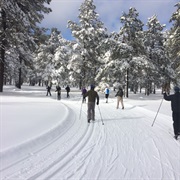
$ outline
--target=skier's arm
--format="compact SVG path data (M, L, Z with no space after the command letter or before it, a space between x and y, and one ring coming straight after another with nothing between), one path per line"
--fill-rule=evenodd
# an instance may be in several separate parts
M83 96L84 98L88 96L88 92L86 92Z
M170 95L168 96L165 92L164 95L164 99L168 101L171 101L172 100L172 96Z

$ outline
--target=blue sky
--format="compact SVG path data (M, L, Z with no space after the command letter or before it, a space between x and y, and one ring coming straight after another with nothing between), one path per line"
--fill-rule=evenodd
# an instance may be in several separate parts
M122 12L128 13L130 7L135 7L139 13L139 17L145 25L147 22L149 17L156 15L161 24L167 24L165 29L169 29L172 25L168 23L172 14L172 13L176 11L176 7L173 6L180 1L176 0L93 0L94 4L96 7L96 11L99 15L100 20L104 23L104 26L108 29L109 33L113 31L118 32L121 26L120 19ZM78 23L78 18L80 5L85 1L83 0L52 0L50 6L49 6L52 10L52 12L45 16L44 20L42 21L41 26L51 29L52 27L56 27L61 33L64 38L68 39L72 39L71 35L71 31L67 28L67 24L68 20L71 20Z

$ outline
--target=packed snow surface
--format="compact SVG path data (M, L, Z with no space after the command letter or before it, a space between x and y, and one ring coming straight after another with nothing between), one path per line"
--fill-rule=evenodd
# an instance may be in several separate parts
M80 91L76 88L72 88L70 94L70 98L66 98L66 93L63 87L62 98L59 102L56 97L55 88L52 89L52 96L46 96L46 91L45 87L33 86L24 86L19 90L12 86L4 86L4 92L0 94L0 132L1 137L0 158L0 174L1 180L133 180L180 180L180 140L176 141L173 137L172 119L171 115L170 102L162 100L162 95L160 91L147 97L142 93L134 94L130 93L129 98L124 98L125 109L116 109L116 103L115 92L111 91L108 103L105 102L104 94L99 92L100 98L100 104L96 108L96 119L94 123L87 124L87 104L82 102L82 96ZM154 125L152 125L155 119Z

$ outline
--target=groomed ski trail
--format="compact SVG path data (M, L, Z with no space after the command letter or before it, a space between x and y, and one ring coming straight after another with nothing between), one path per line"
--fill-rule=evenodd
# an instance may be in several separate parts
M39 147L37 141L32 149L29 149L27 154L23 154L21 158L12 163L8 162L8 166L1 169L1 174L2 180L10 180L14 179L23 180L35 180L74 179L91 179L95 180L104 179L108 180L113 179L125 180L130 179L145 179L149 180L154 179L180 179L180 145L176 143L168 131L172 130L172 123L166 115L160 114L153 128L151 126L155 113L151 113L145 108L132 105L125 101L125 109L116 109L116 98L109 99L109 104L101 101L99 106L103 119L104 125L102 125L100 113L96 105L96 121L88 126L87 119L87 104L82 104L81 118L79 118L81 103L81 97L76 93L67 100L61 100L69 114L66 120L66 126L61 126L63 133L58 129L60 134L52 138L50 142L44 139L44 144ZM173 162L176 158L176 163Z

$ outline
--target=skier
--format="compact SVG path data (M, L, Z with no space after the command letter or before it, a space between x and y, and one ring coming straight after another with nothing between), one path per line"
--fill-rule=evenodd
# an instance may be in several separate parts
M180 94L179 90L180 91L179 87L175 86L174 88L174 92L176 92L172 95L167 95L166 91L165 93L164 91L164 99L168 101L171 101L172 117L173 121L174 137L177 141L178 137L179 134L180 136Z
M56 87L56 91L54 92L57 92L57 99L60 100L61 98L61 86L60 88L59 83Z
M88 103L87 118L89 124L91 119L92 120L95 121L95 102L97 98L97 105L99 105L99 97L98 93L94 90L95 86L93 84L92 86L91 84L90 89L84 96L84 97L88 97Z
M67 87L65 89L67 93L67 98L69 98L70 87L67 85Z
M47 92L46 96L48 96L48 93L51 97L51 85L48 85L47 88Z
M105 93L106 103L108 103L109 91L108 87L106 87L104 93Z
M87 92L86 88L84 87L82 90L82 94L83 98L82 103L86 102L86 97L84 97Z
M123 98L123 91L121 87L120 86L115 96L116 98L117 96L117 109L119 108L119 104L121 101L122 109L124 109Z

